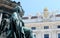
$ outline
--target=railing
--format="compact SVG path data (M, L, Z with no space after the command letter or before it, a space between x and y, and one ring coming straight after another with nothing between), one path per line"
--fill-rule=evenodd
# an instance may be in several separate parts
M36 19L32 20L33 19L29 20L23 20L24 23L42 23L47 21L45 21ZM60 20L56 20L54 21L54 19L46 22L54 22L60 21Z

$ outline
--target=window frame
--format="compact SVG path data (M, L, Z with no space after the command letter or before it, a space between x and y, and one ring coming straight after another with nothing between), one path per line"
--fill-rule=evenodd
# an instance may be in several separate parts
M58 38L60 38L60 33L58 33Z
M44 38L49 38L49 34L44 34Z
M36 27L31 27L32 30L36 30Z
M49 26L44 26L44 29L49 29Z
M60 28L60 25L58 25L57 28Z

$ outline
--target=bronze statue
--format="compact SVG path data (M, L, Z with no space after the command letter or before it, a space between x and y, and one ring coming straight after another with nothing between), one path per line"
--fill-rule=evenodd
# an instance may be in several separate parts
M22 6L20 5L20 2L17 3L15 1L14 2L9 0L9 1L7 0L7 2L5 1L5 3L2 3L0 2L0 11L1 13L0 14L2 14L2 18L1 18L2 20L1 20L1 24L0 24L0 36L1 38L33 38L32 31L26 28L24 28L24 23L21 18L22 18L22 16L24 13L23 9L22 9ZM2 2L4 2L4 0ZM1 0L0 0L1 1ZM3 8L4 8L4 9ZM3 37L4 36L4 37Z

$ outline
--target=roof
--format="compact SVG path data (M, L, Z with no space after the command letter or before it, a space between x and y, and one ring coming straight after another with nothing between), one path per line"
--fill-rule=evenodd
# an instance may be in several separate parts
M31 19L35 19L39 17L36 16L32 16Z
M35 19L39 17L37 16L31 16L31 19ZM22 19L29 19L29 17L25 16L27 17L22 17ZM58 14L54 16L59 17L60 17L60 14Z
M56 17L60 17L60 14L57 14Z
M28 19L28 17L22 17L22 19Z

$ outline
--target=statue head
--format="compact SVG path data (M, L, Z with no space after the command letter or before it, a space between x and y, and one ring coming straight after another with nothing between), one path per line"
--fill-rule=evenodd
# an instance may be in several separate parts
M16 3L20 6L20 2Z

